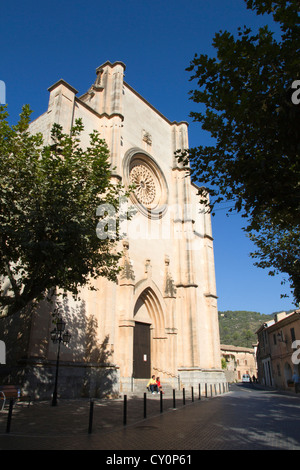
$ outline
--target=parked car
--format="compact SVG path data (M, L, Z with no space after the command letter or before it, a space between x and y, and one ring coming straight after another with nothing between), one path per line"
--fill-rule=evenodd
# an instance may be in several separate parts
M251 382L250 375L248 374L243 374L242 378L242 382L244 383L248 383Z

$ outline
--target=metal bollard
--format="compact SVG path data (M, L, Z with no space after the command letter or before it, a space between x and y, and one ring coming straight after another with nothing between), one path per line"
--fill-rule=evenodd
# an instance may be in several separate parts
M127 395L124 395L123 413L123 424L126 425L127 423Z
M10 431L11 421L12 417L13 405L13 399L10 399L9 406L9 410L8 414L7 421L6 433L9 433Z
M201 400L201 384L199 384L199 394L198 399Z
M147 414L147 410L146 397L146 393L144 393L144 418L146 418Z
M185 405L185 388L183 388L183 405Z
M163 411L163 394L161 390L160 392L160 413L164 412Z
M176 402L175 393L175 389L173 389L173 409L177 408L176 407Z
M93 400L90 400L90 405L89 416L89 420L88 433L91 434L92 432L93 418L94 402Z
M192 402L194 402L194 390L193 385L191 388Z

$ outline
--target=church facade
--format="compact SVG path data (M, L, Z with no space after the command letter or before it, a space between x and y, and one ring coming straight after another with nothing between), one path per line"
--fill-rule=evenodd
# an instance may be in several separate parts
M95 128L106 141L110 150L113 178L127 187L135 185L128 204L135 209L131 220L122 228L124 232L119 248L124 253L121 262L122 268L117 284L100 277L95 283L96 290L83 289L79 300L65 299L60 305L63 317L72 336L68 348L62 345L60 371L61 394L67 396L70 389L75 396L83 395L83 383L91 396L96 389L109 390L119 393L133 390L137 380L147 380L154 374L175 387L185 387L207 382L220 383L226 381L221 367L213 245L210 215L204 211L200 204L196 186L191 183L186 171L173 155L176 150L188 148L188 124L184 122L171 122L124 81L125 65L121 62L107 62L97 68L95 81L83 96L77 97L77 91L62 79L49 88L49 103L47 111L30 124L30 132L42 132L46 143L50 142L50 131L54 123L62 124L64 132L69 132L76 118L81 118L84 126L82 145L88 145L89 135ZM27 346L27 371L29 362L44 380L44 392L38 392L41 397L51 386L46 385L53 372L57 348L50 340L51 323L48 307L44 305L37 310L32 318Z

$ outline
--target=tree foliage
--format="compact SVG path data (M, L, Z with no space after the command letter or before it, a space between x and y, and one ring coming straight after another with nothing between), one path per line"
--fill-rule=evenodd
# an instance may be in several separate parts
M19 310L29 303L41 300L54 286L62 291L69 291L76 297L81 286L88 284L93 277L102 276L115 281L119 270L118 263L120 255L115 248L115 239L110 238L99 240L96 233L97 221L96 210L100 203L108 202L117 208L122 187L111 185L111 177L108 147L95 130L91 135L89 147L83 151L80 145L80 134L84 127L79 119L69 135L63 134L61 126L55 124L52 129L52 145L44 145L41 134L32 135L29 131L30 113L29 106L24 106L17 125L9 126L7 119L8 115L4 106L0 108L0 301L2 312L10 314Z
M253 259L259 259L254 264L259 267L269 269L269 273L272 277L280 272L284 272L288 274L288 281L293 292L295 299L300 300L300 256L299 229L298 227L286 229L271 222L269 219L266 218L262 221L259 233L249 233L250 239L256 244L256 250L251 254ZM283 280L283 283L288 282Z
M250 311L220 311L218 313L220 337L221 344L231 345L251 348L253 344L257 344L257 337L256 332L263 323L274 319L274 314L268 315Z
M252 233L253 242L260 240L259 249L255 254L263 253L264 260L282 272L287 272L293 284L295 297L299 302L299 276L300 268L299 251L292 254L294 263L292 271L281 255L275 259L275 252L280 253L280 232L292 232L294 236L300 235L300 105L295 104L292 99L294 85L300 78L300 33L298 0L245 0L248 8L259 14L271 14L281 28L280 39L275 39L275 34L266 26L254 32L248 27L239 28L236 36L228 31L216 33L213 40L216 56L211 58L206 55L195 55L187 70L191 73L191 81L196 82L196 88L191 91L191 99L195 103L204 105L204 112L192 111L191 117L202 124L202 128L210 132L215 141L215 145L195 147L178 156L181 160L189 162L193 181L202 183L200 193L203 199L209 192L210 198L205 201L211 211L221 201L231 201L233 210L239 211L247 220L247 231ZM275 251L268 245L268 234L276 230L278 244ZM264 233L262 239L259 232L263 229ZM270 244L274 247L275 237Z

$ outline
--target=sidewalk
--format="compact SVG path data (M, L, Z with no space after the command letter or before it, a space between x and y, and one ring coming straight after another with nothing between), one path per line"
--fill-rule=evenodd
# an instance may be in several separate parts
M29 405L25 402L14 405L9 433L7 433L7 426L9 410L8 403L0 415L0 450L22 448L27 449L52 448L61 448L63 442L69 442L68 447L75 448L89 448L90 442L96 437L101 440L112 441L116 437L113 433L126 430L131 427L153 427L152 420L158 418L167 413L175 413L179 410L213 398L209 398L194 396L194 403L191 396L186 396L184 405L182 394L176 392L175 409L172 397L162 398L162 404L160 395L147 395L146 402L146 416L145 418L144 398L136 397L128 398L126 405L126 415L124 415L124 397L116 399L94 399L91 409L90 399L66 400L58 400L58 405L53 407L50 402L42 401L36 401ZM92 411L92 421L90 417Z
M28 407L27 404L16 405L13 410L10 433L6 433L8 409L0 413L0 450L102 450L97 456L97 463L107 463L107 457L124 455L133 456L155 455L180 455L183 459L199 450L300 450L300 440L298 431L300 423L300 396L248 386L231 385L228 392L207 398L195 396L193 402L188 395L184 406L180 392L176 392L176 409L173 408L173 400L169 398L163 399L163 412L160 411L160 395L147 396L147 417L144 419L144 405L143 398L129 398L127 404L127 424L123 425L123 399L111 400L95 400L94 407L92 433L88 433L90 404L89 400L59 400L57 407L52 407L50 402L36 402ZM140 463L150 462L141 457Z

